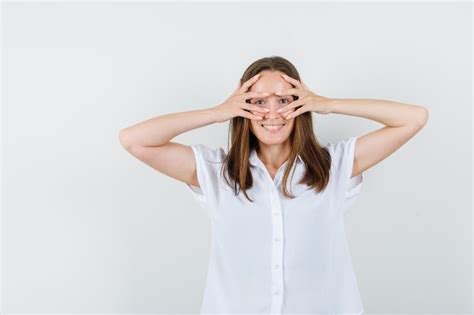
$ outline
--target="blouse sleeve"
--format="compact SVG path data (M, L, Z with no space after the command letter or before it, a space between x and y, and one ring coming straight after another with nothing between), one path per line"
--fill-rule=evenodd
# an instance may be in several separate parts
M200 208L204 210L208 217L212 217L213 213L213 201L216 193L215 189L218 187L217 178L218 167L222 152L223 152L221 148L213 149L203 144L194 144L190 145L193 151L196 165L196 171L199 184L200 187L185 183L186 186L195 200L196 200Z
M355 136L350 138L340 141L335 144L329 143L328 147L330 151L333 165L331 175L334 176L336 194L336 198L341 202L338 202L344 214L346 214L348 209L352 206L360 193L364 177L363 173L359 173L359 174L351 178L353 167L355 148L356 141L358 137Z

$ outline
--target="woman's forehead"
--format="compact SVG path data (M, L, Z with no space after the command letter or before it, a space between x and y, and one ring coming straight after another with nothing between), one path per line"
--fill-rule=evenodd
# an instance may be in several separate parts
M268 75L260 78L251 86L250 91L263 92L275 93L275 92L284 90L289 89L293 87L289 82L278 76L272 76Z

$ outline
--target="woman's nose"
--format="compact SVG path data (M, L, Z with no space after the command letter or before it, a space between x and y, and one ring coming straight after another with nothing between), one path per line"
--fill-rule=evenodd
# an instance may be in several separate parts
M263 113L267 116L269 115L278 116L282 116L284 113L289 112L294 110L292 109L287 109L286 111L282 112L278 112L278 110L286 106L288 104L281 104L273 103L271 104L265 104L265 108L267 108L270 110L266 113Z
M273 109L272 108L269 112L263 113L258 113L263 119L264 120L277 120L281 121L282 120L286 120L286 119L285 115L291 111L293 110L291 110L283 112L277 112L278 109L282 107L280 105L280 107Z
M272 116L280 116L283 114L277 111L283 106L272 106L274 105L267 107L269 110L265 115L269 117Z

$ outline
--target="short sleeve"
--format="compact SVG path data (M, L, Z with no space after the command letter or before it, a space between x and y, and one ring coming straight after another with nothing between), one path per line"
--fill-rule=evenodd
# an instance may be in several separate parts
M358 137L355 136L341 141L334 144L330 142L327 146L330 152L333 164L331 167L332 171L330 175L334 176L336 198L340 201L336 204L341 205L341 209L345 215L347 210L352 206L359 195L360 194L364 177L363 173L359 173L359 174L351 178L353 167L356 141Z
M189 146L193 149L196 166L196 171L199 184L199 187L185 183L188 190L201 208L205 211L209 218L213 216L213 203L216 193L215 189L219 187L217 182L218 178L218 170L222 160L223 149L221 148L213 149L203 144L193 144Z

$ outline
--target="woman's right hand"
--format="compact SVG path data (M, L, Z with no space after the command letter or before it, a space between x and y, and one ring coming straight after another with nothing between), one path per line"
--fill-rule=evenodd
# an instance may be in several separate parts
M228 99L221 104L212 109L215 113L217 122L224 122L237 116L239 116L250 119L262 120L265 113L268 113L269 109L263 107L248 103L245 101L252 98L263 97L270 95L270 93L264 92L247 92L250 88L259 78L261 74L257 74L243 84L240 81L237 87ZM261 116L254 114L248 111L258 112Z

